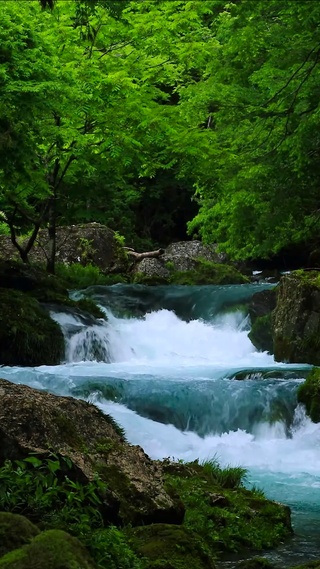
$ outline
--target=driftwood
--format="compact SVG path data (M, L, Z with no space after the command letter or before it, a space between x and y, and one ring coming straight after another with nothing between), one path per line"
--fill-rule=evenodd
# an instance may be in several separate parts
M159 257L164 254L165 250L161 248L157 250L140 253L139 253L128 247L124 247L124 250L125 248L127 254L133 257L134 264L144 259L145 258L155 258Z

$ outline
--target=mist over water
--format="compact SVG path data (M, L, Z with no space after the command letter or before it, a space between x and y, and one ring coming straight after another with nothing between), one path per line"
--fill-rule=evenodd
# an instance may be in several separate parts
M113 287L91 287L84 293L98 301L105 311L107 318L88 324L77 316L60 312L53 315L64 331L66 342L66 363L54 367L44 366L32 369L3 368L1 375L6 378L60 394L84 398L97 404L103 411L111 414L124 428L130 442L141 445L151 457L159 459L167 457L187 460L217 458L222 465L240 465L248 468L247 485L254 484L263 489L268 497L284 502L292 507L294 525L299 538L291 548L295 549L295 559L299 562L305 558L320 557L320 435L320 425L313 424L306 416L302 407L297 405L296 391L310 367L276 363L271 355L257 352L247 336L250 326L246 305L252 294L271 285L249 285L214 287L150 287L117 285ZM293 556L288 549L284 556Z

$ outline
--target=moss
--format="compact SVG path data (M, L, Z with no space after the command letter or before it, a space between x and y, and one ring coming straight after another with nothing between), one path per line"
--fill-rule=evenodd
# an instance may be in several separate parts
M247 277L243 275L234 267L230 265L210 262L203 259L197 259L196 263L196 267L194 270L186 271L177 271L172 273L170 279L170 284L187 285L191 286L194 285L213 285L236 284L240 284L249 283L250 281Z
M178 466L175 473L171 466L166 477L166 488L168 492L175 491L185 505L186 511L184 524L186 528L196 531L205 541L212 551L218 552L227 551L238 551L252 549L259 550L276 546L291 533L290 516L290 509L278 503L267 500L259 492L246 490L242 485L243 469L219 469L217 465L213 463L202 466L196 462Z
M0 512L0 557L11 551L20 547L30 542L39 532L38 528L28 520L28 519L21 515L4 512Z
M104 455L106 459L111 451L119 448L119 446L116 441L112 440L114 439L108 438L107 437L102 439L98 439L95 444L95 451L100 454Z
M54 417L54 422L63 434L63 438L65 442L73 448L79 451L84 451L85 447L84 439L79 435L77 428L74 423L72 419L66 414L62 412L57 411Z
M60 328L41 307L37 301L18 291L10 289L0 289L0 363L6 365L38 366L43 364L52 365L60 363L64 356L64 339Z
M298 402L304 404L306 408L306 412L313 422L317 423L320 422L320 369L315 367L307 377L304 383L299 386L297 394Z
M132 280L133 284L142 284L148 286L167 285L170 281L166 278L159 275L148 275L144 273L135 273Z
M293 271L291 274L292 277L297 277L303 282L310 285L315 286L320 289L320 271L310 270L312 271L300 269L299 270Z
M256 318L253 324L250 332L248 336L254 346L259 350L263 351L267 351L272 354L273 352L273 345L272 322L272 317L271 313L267 314L267 315Z
M136 490L131 484L129 477L122 472L120 472L116 465L108 465L104 464L97 464L96 467L101 477L119 498L120 504L119 515L126 525L131 523L136 524L140 521L140 516L137 510L144 506L141 502L142 498L139 495Z
M106 315L100 307L92 300L87 298L84 298L77 301L70 301L72 302L71 306L73 305L90 314L96 318L100 318L107 319Z
M130 546L145 560L146 569L215 569L214 560L208 548L200 536L189 529L182 526L163 524L155 524L147 526L138 527L128 531Z
M94 569L95 565L84 548L77 539L60 530L48 530L35 537L29 545L24 546L9 553L0 559L0 569L7 569Z

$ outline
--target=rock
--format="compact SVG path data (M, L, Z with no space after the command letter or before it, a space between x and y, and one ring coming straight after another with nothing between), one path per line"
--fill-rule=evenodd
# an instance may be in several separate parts
M253 295L249 303L249 314L252 326L249 334L248 335L250 340L257 349L261 351L267 351L273 355L272 313L276 306L277 294L277 288L272 288L266 290L260 291Z
M318 423L320 422L320 369L315 367L307 377L304 383L299 386L297 394L298 402L299 402L305 405L307 414L313 422Z
M205 246L199 241L183 241L170 244L161 257L145 259L134 265L133 270L134 277L132 282L142 284L184 284L188 285L205 284L223 284L219 275L223 272L225 278L227 270L222 270L226 261L226 256L217 252L217 246ZM236 283L244 282L244 277L234 268L228 266L228 275L225 280L226 283ZM233 270L237 275L233 275Z
M54 275L50 275L42 269L15 261L6 261L0 260L0 287L18 290L22 292L26 292L33 295L35 292L39 300L42 300L42 291L45 291L43 300L45 301L50 292L51 297L57 298L64 298L68 296L68 292L66 288Z
M141 447L129 445L125 440L122 431L110 416L105 415L93 405L86 402L68 397L59 397L20 385L15 385L5 380L0 380L0 465L7 459L21 459L34 452L47 456L48 450L69 457L73 463L73 470L69 476L83 483L93 480L97 471L108 486L103 515L108 523L130 523L134 525L148 523L181 523L184 515L184 509L180 501L170 497L164 488L161 465L151 460L144 452Z
M130 543L134 550L141 556L147 560L147 569L214 569L215 565L204 541L196 534L182 526L175 526L164 524L157 524L149 526L138 527L128 532Z
M93 264L100 268L102 271L117 270L121 271L121 267L126 267L127 263L126 256L123 250L121 243L117 240L116 233L107 227L98 223L89 223L57 228L57 249L56 262L68 264L75 263L81 263L82 265ZM34 246L29 255L30 261L46 264L46 253L48 253L48 238L46 230L41 230ZM19 259L18 253L12 244L10 238L6 236L0 236L1 259Z
M277 305L273 313L273 333L274 353L276 361L284 361L292 363L308 363L316 365L320 365L320 281L318 272L311 272L298 271L282 277L278 288L277 299Z
M253 345L260 351L266 351L273 355L273 345L272 322L272 318L271 313L257 318L256 318L252 326L248 336Z
M0 569L38 569L42 568L51 569L96 569L96 565L90 557L87 551L79 541L62 530L50 530L42 532L33 539L31 543L9 553L0 559Z
M137 263L133 266L133 282L137 284L167 284L170 279L170 273L169 269L165 267L164 261L159 258L146 258L141 261Z
M0 293L0 364L6 365L34 366L59 364L64 356L64 338L60 328L41 307L37 300L15 290L1 288Z
M260 291L254 294L250 300L249 305L249 314L252 324L258 317L263 317L269 314L274 310L276 306L277 296L277 288L271 288L266 290Z
M196 259L200 258L215 263L227 263L228 261L227 256L223 253L217 252L217 245L207 246L202 244L200 241L195 240L193 241L185 241L173 243L168 246L163 257L164 263L172 263L175 271L187 271L196 269Z
M20 515L6 512L0 512L0 558L7 553L24 545L29 543L35 536L39 534L39 529L25 517Z

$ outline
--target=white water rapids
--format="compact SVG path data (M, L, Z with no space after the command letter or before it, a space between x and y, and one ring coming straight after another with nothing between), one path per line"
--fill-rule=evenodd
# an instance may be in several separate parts
M248 338L249 322L243 307L231 310L230 294L234 304L241 303L258 289L251 285L250 290L239 287L184 287L173 287L171 292L157 287L145 306L146 289L106 287L91 288L90 295L104 305L108 319L88 326L76 316L59 312L54 315L66 333L66 363L56 367L24 368L2 368L2 377L60 394L69 394L90 400L112 415L124 428L129 442L141 445L152 458L168 457L185 460L217 458L222 465L240 465L248 468L247 482L263 489L268 497L284 502L292 507L295 530L300 537L289 546L290 554L296 549L295 561L320 557L320 489L320 426L311 422L296 401L296 389L305 376L308 366L298 366L275 363L271 355L256 351ZM133 303L145 302L138 316L132 310Z

